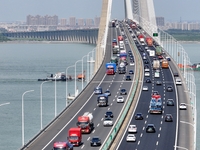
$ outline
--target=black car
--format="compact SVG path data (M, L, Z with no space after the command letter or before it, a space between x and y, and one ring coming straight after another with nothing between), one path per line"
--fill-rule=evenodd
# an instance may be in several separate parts
M101 140L98 136L94 136L94 138L93 136L90 142L90 145L93 146L101 146Z
M131 76L129 75L127 75L126 78L126 80L131 80Z
M111 96L111 92L109 90L105 90L107 91L103 92L109 96Z
M112 111L108 111L105 113L105 117L108 118L110 117L111 118L115 117L114 116Z
M165 122L173 122L173 118L171 114L166 114L165 117Z
M174 77L179 77L179 74L175 72L174 74L173 72Z
M121 89L120 91L120 95L126 95L127 94L126 89Z
M146 81L146 83L151 83L151 79L149 78L147 78Z
M171 86L167 86L167 90L166 88L167 92L172 92L173 91L173 87Z
M148 124L146 128L146 132L149 133L155 133L156 131L154 124Z
M132 51L130 50L127 52L130 54L132 54Z
M149 63L148 60L144 60L144 64L148 64Z
M134 71L133 70L129 70L129 74L134 74Z
M136 113L135 118L135 120L143 120L143 116L142 113Z
M174 100L172 99L168 99L167 102L167 106L174 106Z
M158 91L154 91L153 90L152 95L160 95Z

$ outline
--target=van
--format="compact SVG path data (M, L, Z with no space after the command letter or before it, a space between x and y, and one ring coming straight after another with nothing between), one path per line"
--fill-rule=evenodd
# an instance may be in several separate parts
M160 73L159 72L155 72L155 76L153 77L158 78L160 77Z
M181 79L178 77L176 78L175 79L175 84L178 85L182 85Z

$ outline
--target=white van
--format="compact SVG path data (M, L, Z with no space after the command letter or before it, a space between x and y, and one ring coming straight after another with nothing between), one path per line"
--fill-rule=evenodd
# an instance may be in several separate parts
M159 72L155 72L155 76L153 77L158 78L160 77L160 73Z

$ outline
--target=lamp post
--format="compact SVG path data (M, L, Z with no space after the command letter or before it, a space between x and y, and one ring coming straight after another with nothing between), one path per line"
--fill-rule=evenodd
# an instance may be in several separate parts
M33 92L35 90L30 90L25 92L24 92L22 96L22 146L24 146L24 95L29 92Z
M75 66L76 65L73 65L66 68L66 107L68 105L67 94L68 96L68 92L67 89L68 91L67 85L67 81L68 69Z
M95 48L93 50L88 53L88 59L87 63L94 62L92 61L90 61L90 56L89 58L91 52L92 54L92 59L93 61L93 55ZM91 74L90 76L91 72L90 74L91 71L89 71L88 76L88 82L86 83L89 83L90 78ZM88 66L88 68L89 68L89 67ZM91 67L90 68L91 70Z
M79 60L75 62L75 98L76 96L76 64L81 61L83 60Z
M43 127L42 126L42 109L43 111L42 102L42 85L47 82L51 82L49 81L45 81L41 83L40 88L40 106L41 112L40 110L41 118L41 131Z
M82 76L83 74L83 58L89 55L86 55L82 57ZM83 77L82 79L82 91L83 89ZM88 60L87 59L87 61L88 61ZM88 66L88 63L87 64ZM87 68L88 68L88 67L87 66Z
M56 87L57 89L56 84L56 76L55 79L55 118L57 114L57 98Z

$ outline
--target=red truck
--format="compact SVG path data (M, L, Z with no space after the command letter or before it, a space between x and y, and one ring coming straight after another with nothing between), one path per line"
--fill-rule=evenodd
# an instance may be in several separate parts
M93 121L93 117L92 113L87 112L86 111L83 115L78 117L78 121L77 124L78 128L80 128L82 133L89 133L93 130L94 126Z
M116 71L116 63L106 63L106 74L109 75L114 75Z
M68 142L55 142L53 146L53 150L73 150L73 145Z
M123 36L119 35L118 38L118 42L121 41L123 41Z
M152 46L153 44L153 39L150 37L146 37L146 42L148 46Z
M79 146L82 142L82 137L81 128L73 127L74 128L70 128L68 132L68 137L69 143L75 146Z

